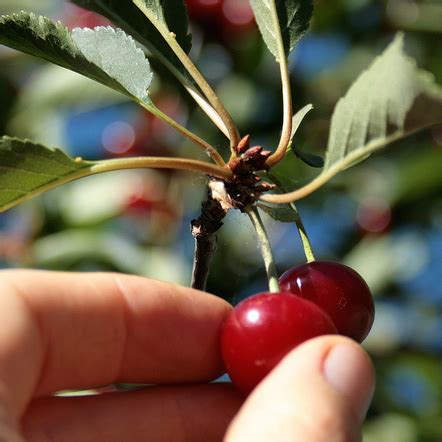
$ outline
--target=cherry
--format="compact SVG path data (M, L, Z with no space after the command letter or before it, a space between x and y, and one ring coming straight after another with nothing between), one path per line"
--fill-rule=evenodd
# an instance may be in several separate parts
M285 272L279 279L281 290L290 292L298 296L313 302L329 314L337 329L338 333L352 338L361 343L369 332L374 321L374 302L369 287L361 276L351 268L340 263L328 261L312 261L292 268Z
M267 375L288 352L299 344L309 339L320 335L337 333L336 328L328 315L313 303L287 292L276 293L264 292L250 297L239 303L224 322L221 335L221 350L226 370L236 387L247 394Z

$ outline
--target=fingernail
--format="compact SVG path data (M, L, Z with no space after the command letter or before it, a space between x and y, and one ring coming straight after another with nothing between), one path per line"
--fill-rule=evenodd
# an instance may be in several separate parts
M360 420L362 422L366 414L373 396L374 388L374 373L372 365L366 353L356 344L344 344L336 344L329 352L324 363L324 375L328 382L346 398Z

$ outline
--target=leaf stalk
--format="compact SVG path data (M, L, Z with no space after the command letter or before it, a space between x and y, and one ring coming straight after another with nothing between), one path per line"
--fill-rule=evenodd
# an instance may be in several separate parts
M220 117L228 131L231 149L237 145L240 139L240 135L232 118L214 91L201 73L176 40L175 34L167 29L167 27L160 23L152 13L146 6L142 0L133 0L133 2L157 29L189 73Z
M186 91L194 100L202 110L218 128L228 139L229 137L229 133L227 128L217 111L213 108L207 100L188 78L181 72L165 57L158 51L149 48L153 55L161 61L182 85Z
M277 41L278 57L277 62L279 62L282 87L283 101L283 123L279 143L277 148L273 154L266 160L266 165L270 167L279 162L284 156L291 139L293 110L292 109L292 101L290 79L285 49L276 6L275 0L270 0L270 7L274 25L276 41Z
M189 139L201 148L204 149L208 156L219 166L227 169L227 165L221 156L215 148L203 139L198 136L186 128L164 113L153 104L147 104L143 101L139 101L140 105L153 114L164 121L179 132L181 134Z
M223 168L217 165L197 160L168 157L131 157L129 158L122 158L105 160L97 162L88 169L90 174L95 174L118 170L144 168L159 168L183 170L198 172L224 179L229 179L232 175L231 171L227 168Z
M378 150L389 144L399 140L421 130L425 129L425 127L421 127L405 132L399 130L384 138L376 139L372 141L362 148L353 151L341 160L335 163L321 173L308 184L291 192L278 194L264 194L259 197L259 200L276 204L285 204L297 201L309 195L321 187L340 172L344 170Z

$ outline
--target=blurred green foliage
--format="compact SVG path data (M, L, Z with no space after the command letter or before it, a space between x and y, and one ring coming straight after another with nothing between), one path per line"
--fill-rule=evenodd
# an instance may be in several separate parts
M376 298L377 312L374 329L364 344L374 360L377 372L378 386L365 428L365 442L437 442L442 440L442 288L442 128L433 128L394 145L336 178L324 188L297 204L318 257L338 260L353 266L366 278ZM89 178L56 190L0 216L0 261L4 267L28 266L62 270L108 270L132 273L189 284L194 244L189 231L189 221L197 215L204 192L205 178L174 172L133 171ZM134 154L199 155L198 151L166 127L140 111L113 92L58 67L50 66L0 47L0 132L63 147L72 153L91 159ZM311 102L315 109L307 115L294 141L304 151L321 155L326 145L329 121L334 105L364 67L382 50L397 30L405 30L407 50L442 83L442 2L435 0L341 0L333 2L317 0L311 29L290 58L295 111ZM238 124L242 134L251 133L253 143L272 148L278 140L282 111L278 69L253 25L234 26L227 18L194 15L194 46L192 54L219 93ZM248 220L241 213L230 213L219 236L219 246L207 289L234 302L266 288L265 273ZM227 143L199 110L160 71L154 88L160 107L218 146L223 154L228 154ZM43 2L0 0L0 14L25 9L63 19L71 26L101 23L95 18L62 1L48 0ZM281 225L266 218L280 272L304 258L294 225ZM317 172L291 154L275 171L296 187L312 178Z

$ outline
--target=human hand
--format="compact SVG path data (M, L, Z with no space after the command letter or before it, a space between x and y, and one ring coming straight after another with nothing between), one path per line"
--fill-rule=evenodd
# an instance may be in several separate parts
M241 408L242 398L229 384L207 384L222 373L222 363L219 352L219 329L231 307L219 298L190 289L137 277L114 274L72 274L35 271L2 271L0 278L0 441L62 442L221 441L232 418L236 415L225 437L225 442L268 441L357 441L360 437L360 426L373 390L373 372L367 356L357 345L344 338L330 336L315 339L298 347L257 387ZM140 390L83 397L53 397L52 393L64 389L85 389L118 382L156 384Z
M313 338L298 346L281 361L277 367L256 387L233 420L226 435L225 442L270 442L357 442L362 440L361 428L374 391L374 371L369 357L359 345L349 338L332 335Z

